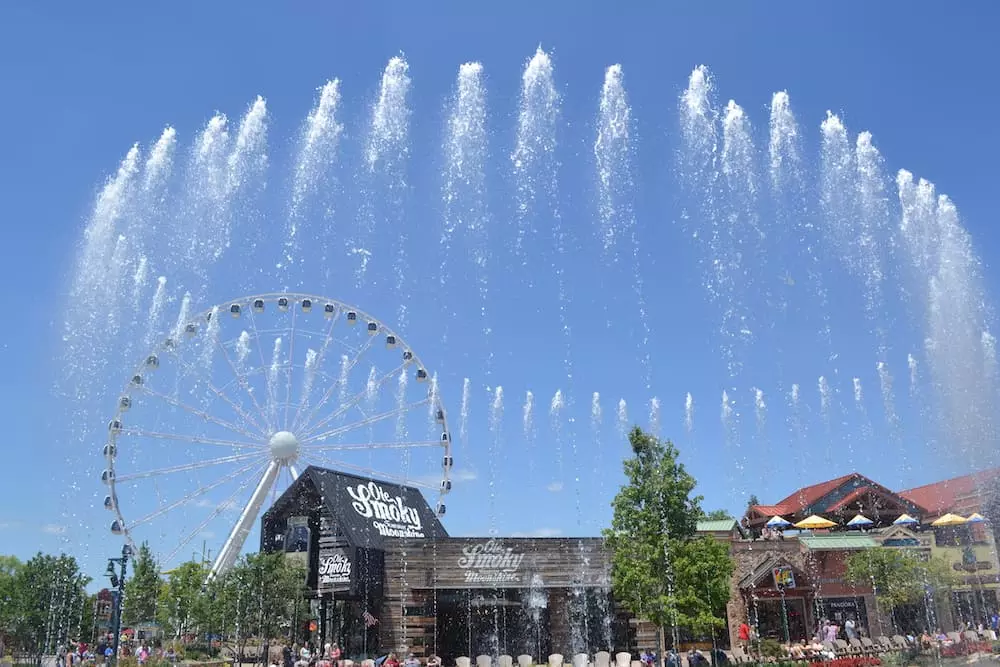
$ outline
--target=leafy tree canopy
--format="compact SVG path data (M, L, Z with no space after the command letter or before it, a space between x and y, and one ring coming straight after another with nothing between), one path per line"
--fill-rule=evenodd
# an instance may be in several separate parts
M202 563L191 561L182 564L167 573L167 579L160 589L157 618L165 632L179 636L208 620L209 612L207 607L210 601L204 588L208 570Z
M735 520L727 510L717 509L704 514L703 519L708 521Z
M889 611L902 605L915 603L924 598L926 587L942 592L949 590L958 583L958 578L942 558L921 559L916 552L906 549L883 547L877 547L851 553L846 560L846 578L855 584L873 586L878 601Z
M27 651L53 651L57 645L75 637L82 624L81 613L86 595L85 588L91 579L82 574L75 558L66 555L54 556L39 553L23 563L12 557L3 557L0 561L0 624L9 645L16 649Z
M163 583L157 563L147 543L143 543L131 563L131 570L128 574L126 580L123 619L124 625L130 625L154 621L156 617L157 605Z
M612 526L603 532L612 555L612 582L616 599L634 614L663 627L688 628L696 632L704 632L724 624L722 616L729 596L729 579L733 569L727 546L710 538L696 536L696 523L704 514L700 505L701 497L693 494L696 482L678 460L678 450L668 441L661 441L636 427L628 436L634 456L624 461L624 469L628 480L612 502L613 512Z

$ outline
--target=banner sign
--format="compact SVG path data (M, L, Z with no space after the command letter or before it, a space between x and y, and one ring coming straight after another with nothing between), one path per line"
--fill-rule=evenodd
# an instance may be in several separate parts
M398 539L421 539L447 536L437 516L418 489L408 486L346 474L338 471L310 467L307 472L346 541L352 548L385 549L388 542Z
M515 552L513 548L504 546L499 540L491 539L490 540L463 547L461 556L457 562L458 567L464 571L465 582L472 584L507 584L519 581L521 564L525 556L524 552Z
M351 590L353 566L353 558L347 549L333 549L321 552L319 559L317 574L317 588L320 593L329 592L346 592Z
M796 586L794 575L792 568L788 566L774 567L772 571L775 585L775 588L783 588L788 589L795 588Z

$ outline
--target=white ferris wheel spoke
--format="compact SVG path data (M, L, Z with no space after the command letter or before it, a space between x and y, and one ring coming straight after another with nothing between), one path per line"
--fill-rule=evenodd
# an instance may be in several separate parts
M263 473L270 464L270 462L260 465L254 472L254 474L247 476L236 490L215 509L192 531L180 541L178 545L168 555L162 562L167 563L171 562L176 555L196 536L202 532L212 521L228 509L236 500L239 495L244 492L251 483L258 479L258 475Z
M214 385L203 369L199 369L183 360L175 349L168 348L169 352L178 363L188 372L194 374L199 374L205 376L205 381L210 391L226 403L238 414L250 424L259 430L263 433L264 431L253 417L241 407L220 389Z
M263 451L267 446L259 442L248 442L188 435L178 433L149 431L133 428L123 428L120 434L133 436L169 440L204 445L223 446L233 448L243 448Z
M335 411L323 419L305 429L303 436L307 438L320 429L347 412L353 407L357 405L371 393L368 386L366 388L348 399ZM374 384L376 393L381 390L385 383L399 374L408 363L404 362L391 371L382 375Z
M272 405L276 402L269 378L269 365L265 360L260 334L257 325L253 309L252 307L247 309L254 334L262 369L264 369L264 380L267 393L268 404ZM267 424L267 430L269 433L275 431L274 424L270 417L270 410L262 410L262 414Z
M254 406L255 409L258 414L263 414L264 412L257 399L246 380L247 374L239 371L229 355L224 345L221 341L217 339L215 344L218 346L232 371L238 383L246 392ZM264 431L256 422L252 422L254 427L258 429L262 434Z
M344 451L378 449L408 449L412 447L440 447L442 442L435 440L429 441L392 442L368 443L342 443L327 445L308 444L305 448L310 451Z
M253 433L235 424L217 417L215 417L206 412L167 395L149 388L146 384L139 386L140 391L151 396L158 398L171 405L186 411L198 417L207 422L213 423L229 430L233 432L251 439L256 439L261 437L263 433Z
M310 451L307 456L311 459L319 462L330 468L352 470L358 473L362 476L380 478L387 481L396 482L403 485L417 487L435 491L439 491L439 486L406 476L388 474L383 471L378 471L351 464L341 460L330 459Z
M254 460L249 464L231 473L208 485L203 486L190 493L176 501L168 505L161 507L147 515L129 523L129 528L131 529L148 522L184 505L218 487L247 473L256 467L260 467L262 461L258 460Z
M258 460L264 455L261 451L247 454L242 454L193 462L186 464L140 472L116 477L115 481L116 485L126 482L182 472L187 472L229 463L238 463L254 459Z
M282 421L282 429L288 429L288 416L291 398L293 368L292 364L294 357L295 329L296 316L298 309L292 307L289 337L288 360L286 376L285 401L284 415Z
M317 369L321 368L327 351L333 339L332 334L334 328L340 317L342 311L338 309L331 320L322 344L316 358L315 365ZM297 409L294 417L292 421L292 431L294 432L299 423L303 413L308 407L310 396L303 397Z
M293 482L297 480L299 476L299 472L297 468L296 468L294 464L289 464L288 467L289 473Z
M343 383L345 379L357 364L360 359L371 347L376 337L371 335L364 344L357 349L353 358L351 358L346 368L346 372L333 383L324 394L320 401L310 412L303 425L310 423L335 392Z
M374 424L384 420L404 414L414 409L428 404L432 400L428 397L419 401L401 406L392 410L370 416L358 421L335 428L320 434L306 437L299 441L304 445L325 440L351 431L360 428Z

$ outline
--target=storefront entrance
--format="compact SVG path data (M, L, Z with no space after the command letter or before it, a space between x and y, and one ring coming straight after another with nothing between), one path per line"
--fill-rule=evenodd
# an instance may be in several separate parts
M505 654L511 655L528 654L538 659L550 653L550 630L549 609L533 603L526 591L518 589L485 590L481 589L461 590L437 591L437 608L438 653L446 664L452 664L458 656L494 655Z
M807 638L805 615L805 604L802 597L786 597L783 603L781 599L760 599L751 603L751 613L756 614L757 625L761 638L769 638L784 643L786 638L785 629L787 623L788 638L792 641L798 641Z
M864 597L852 597L824 598L817 600L817 624L823 619L827 619L843 629L847 620L853 620L859 633L866 636L871 634L867 627L868 619Z

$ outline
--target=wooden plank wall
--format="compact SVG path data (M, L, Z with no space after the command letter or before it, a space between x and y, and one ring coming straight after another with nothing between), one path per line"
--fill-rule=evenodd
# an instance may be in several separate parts
M494 540L494 548L510 549L513 555L521 560L512 579L495 585L500 588L530 588L535 575L540 576L540 588L570 588L577 585L607 585L610 579L609 558L601 538L511 538ZM404 576L411 588L494 588L490 583L467 583L467 571L458 564L464 556L463 549L479 547L488 541L482 538L447 538L435 540L400 540L397 548L386 552L386 578L387 586Z
M425 658L433 649L434 620L430 603L433 590L477 588L481 589L542 587L550 590L551 632L554 646L568 645L570 632L568 605L573 586L607 586L609 582L609 559L600 538L512 538L495 540L490 547L518 557L518 565L509 580L499 584L467 582L467 570L458 563L467 554L462 550L483 545L487 539L446 538L434 540L398 540L393 549L385 552L385 590L380 619L380 636L385 651L410 652Z

